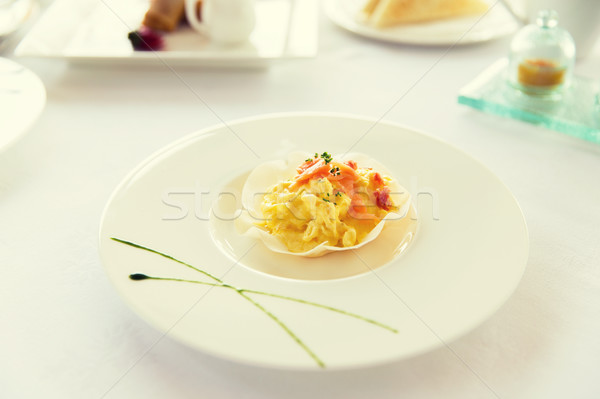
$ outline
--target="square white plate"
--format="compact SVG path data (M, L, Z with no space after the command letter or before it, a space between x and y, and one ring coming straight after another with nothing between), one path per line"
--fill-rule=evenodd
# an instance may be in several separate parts
M157 52L134 51L127 37L128 32L138 29L149 4L149 0L56 0L14 51L17 56L63 58L71 61L91 63L118 63L238 67L263 66L276 59L315 57L317 52L317 0L256 0L256 26L247 43L234 46L218 46L202 35L183 25L176 31L164 35L165 49Z

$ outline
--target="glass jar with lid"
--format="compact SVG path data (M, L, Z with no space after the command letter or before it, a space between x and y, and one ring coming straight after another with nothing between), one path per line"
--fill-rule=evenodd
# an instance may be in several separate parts
M512 85L526 94L542 96L559 94L563 89L569 85L575 58L575 44L569 32L558 26L558 14L552 10L544 10L539 13L535 24L527 25L517 33L511 43L510 52L509 81Z

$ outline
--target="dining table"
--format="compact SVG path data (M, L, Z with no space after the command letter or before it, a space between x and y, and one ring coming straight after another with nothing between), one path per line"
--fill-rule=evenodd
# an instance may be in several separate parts
M61 57L18 56L14 52L18 39L3 48L0 55L39 76L47 97L39 117L22 110L19 117L32 120L26 132L0 150L0 315L1 325L0 398L27 398L261 398L504 398L600 398L599 364L600 350L600 145L534 124L484 113L458 103L458 92L491 64L507 56L513 33L475 43L428 44L388 42L355 34L334 24L319 4L315 21L318 29L317 55L270 61L265 66L176 64L169 61L148 63L77 62ZM99 249L99 232L107 203L130 171L167 146L195 132L261 115L296 115L301 112L328 115L344 115L410 127L471 156L505 185L520 207L527 228L528 256L520 281L498 309L471 329L426 351L381 362L329 370L252 364L194 348L147 322L124 300L106 273ZM586 57L576 61L575 74L600 80L600 41ZM258 148L247 148L266 160L271 156ZM230 162L226 151L215 171ZM340 143L347 139L343 132L335 132ZM402 306L390 300L389 307Z

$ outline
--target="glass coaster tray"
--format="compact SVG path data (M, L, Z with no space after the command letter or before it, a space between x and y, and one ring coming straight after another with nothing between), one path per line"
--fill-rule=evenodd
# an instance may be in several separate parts
M563 92L560 100L553 100L527 95L516 89L508 84L505 77L508 64L508 59L501 59L493 64L471 82L460 90L458 102L482 111L545 126L550 129L593 142L600 143L600 123L599 82L578 76L573 76L570 87Z

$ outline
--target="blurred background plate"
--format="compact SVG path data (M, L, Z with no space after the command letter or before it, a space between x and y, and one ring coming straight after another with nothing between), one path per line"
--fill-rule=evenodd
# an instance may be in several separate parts
M247 43L237 46L216 46L203 36L183 24L176 31L164 35L165 49L157 52L134 51L127 37L128 32L138 29L149 4L148 0L56 0L14 51L19 56L62 58L78 63L109 64L149 64L233 67L264 66L276 59L315 57L317 50L317 0L256 0L256 27Z
M364 23L360 17L360 12L367 0L325 0L325 11L328 17L337 25L353 33L369 38L389 42L419 45L443 45L466 44L489 41L512 33L518 28L518 24L506 8L497 2L491 4L491 9L483 16L453 18L430 22L401 25L382 29L375 28Z
M0 150L15 140L18 136L27 131L40 115L46 103L46 94L44 86L40 79L32 72L20 65L8 59L0 58Z
M38 6L33 0L0 0L0 40L18 30L34 13Z

